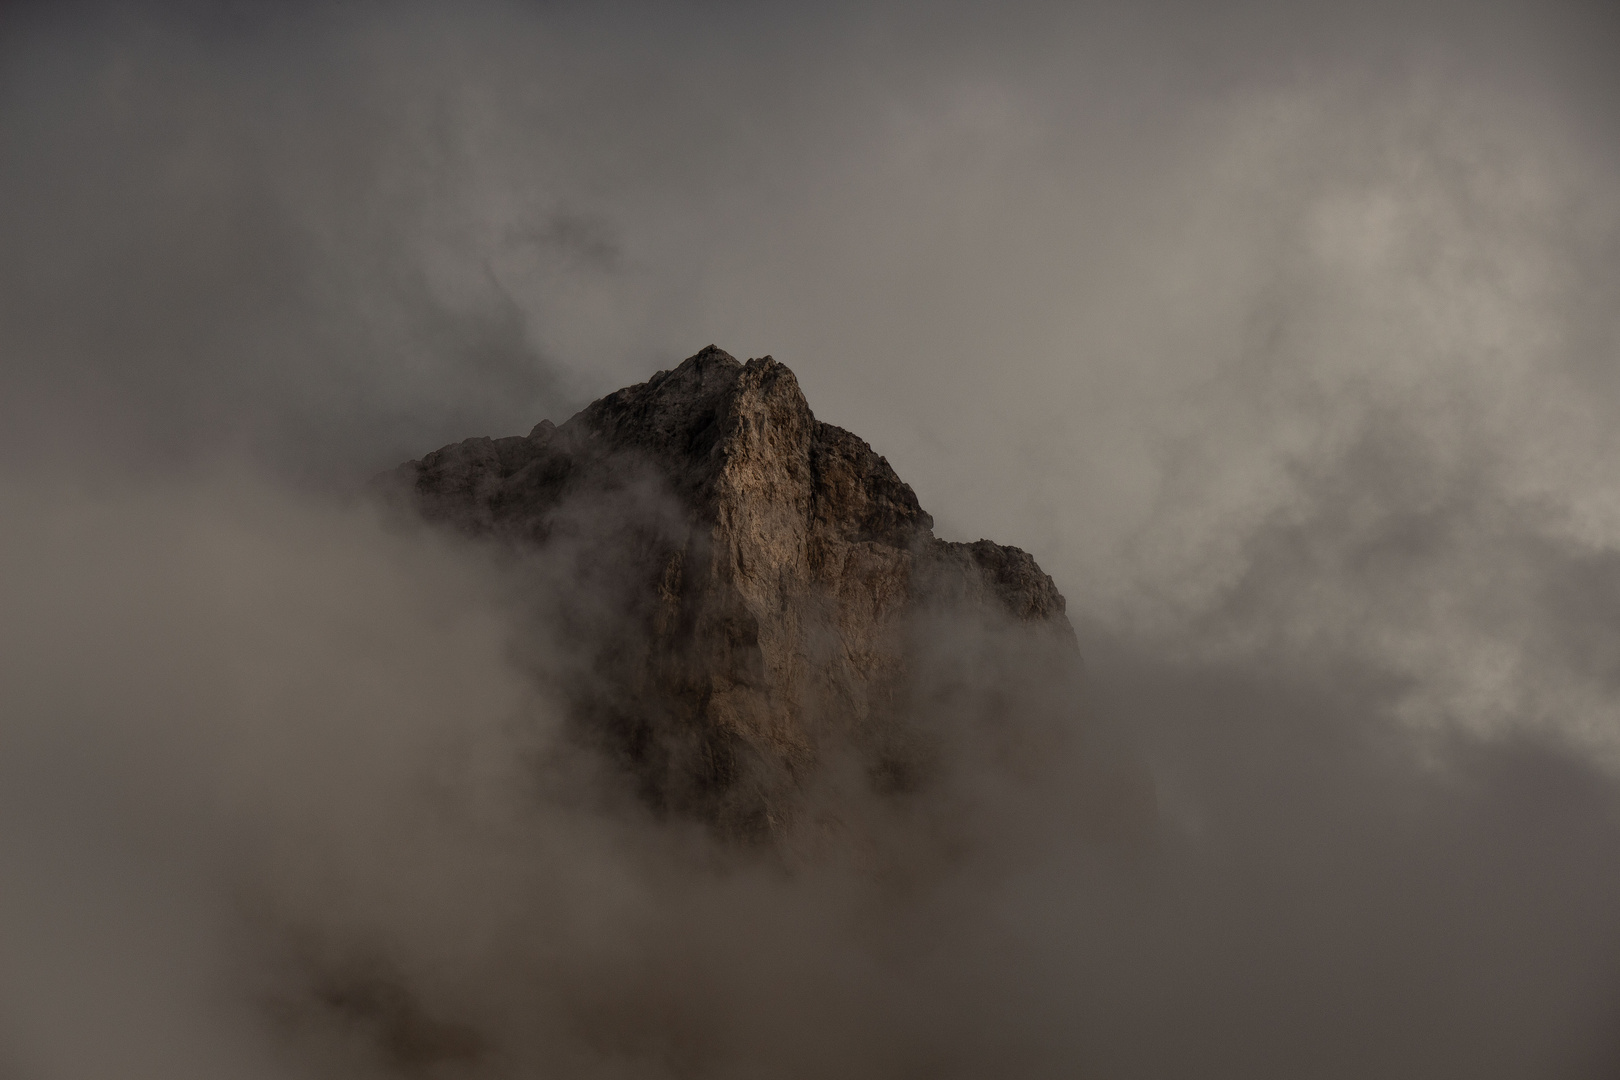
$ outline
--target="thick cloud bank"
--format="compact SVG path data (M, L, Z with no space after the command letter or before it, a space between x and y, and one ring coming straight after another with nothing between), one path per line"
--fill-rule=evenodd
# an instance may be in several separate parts
M0 44L0 1045L4 1078L392 1076L741 1077L1612 1077L1620 1068L1619 518L1614 487L1620 207L1613 17L1599 8L1426 4L1319 15L1263 4L1122 13L1030 5L990 21L964 10L490 5L8 10ZM478 547L388 521L353 495L376 470L466 435L517 433L714 342L791 364L819 415L872 441L950 534L1031 548L1067 593L1089 672L1072 739L1001 756L961 753L950 800L868 806L877 848L789 861L743 854L625 800L610 768L568 736L553 689L571 645L533 604L534 574Z

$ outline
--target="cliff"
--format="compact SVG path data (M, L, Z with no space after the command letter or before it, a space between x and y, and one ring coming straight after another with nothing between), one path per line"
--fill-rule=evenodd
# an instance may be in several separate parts
M794 822L819 778L841 769L877 792L903 792L925 782L938 740L933 717L970 707L982 714L1017 691L1004 664L991 677L966 680L961 665L1023 649L1079 661L1062 596L1029 554L984 540L968 544L940 541L912 491L864 440L815 418L790 369L768 357L740 362L712 345L671 370L602 398L559 426L544 420L525 437L479 438L447 446L390 473L391 490L422 517L545 559L542 590L557 609L559 647L576 658L563 682L575 721L624 764L644 801L661 811L697 815L733 837L778 835Z

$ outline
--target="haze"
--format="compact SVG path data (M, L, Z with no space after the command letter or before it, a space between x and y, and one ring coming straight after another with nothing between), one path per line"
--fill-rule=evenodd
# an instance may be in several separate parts
M1602 4L545 5L12 4L0 18L0 1068L3 1078L398 1076L356 1033L299 1019L300 964L335 947L378 957L500 1052L441 1062L432 1075L602 1077L1610 1077L1620 1073L1620 313L1620 20ZM520 434L714 343L789 364L818 415L872 442L953 540L985 537L1031 550L1065 593L1089 671L1087 738L1122 755L1151 794L1150 821L1103 836L1078 824L1085 769L1062 761L1014 795L989 793L968 854L902 889L840 867L788 877L718 859L691 832L592 810L593 765L558 763L542 799L526 762L559 751L553 704L513 657L550 655L500 568L475 548L387 527L358 495L375 472L466 436Z

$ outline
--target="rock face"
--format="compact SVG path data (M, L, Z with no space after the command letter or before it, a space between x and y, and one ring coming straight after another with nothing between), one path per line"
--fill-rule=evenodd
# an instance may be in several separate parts
M565 612L561 637L580 655L567 695L578 722L626 765L644 800L663 811L698 815L732 837L777 835L794 823L819 776L841 769L881 793L923 783L931 755L928 712L986 688L954 685L949 647L937 648L941 626L1007 634L1078 661L1061 594L1026 552L983 540L970 544L939 541L912 491L864 440L814 417L790 369L768 357L740 362L712 345L673 369L597 401L558 427L544 420L526 437L473 439L446 447L390 473L392 488L422 516L550 559L549 593Z

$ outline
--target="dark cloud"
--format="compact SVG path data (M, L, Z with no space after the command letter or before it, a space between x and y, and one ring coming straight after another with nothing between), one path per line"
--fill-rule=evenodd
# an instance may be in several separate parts
M1614 490L1620 215L1614 15L1602 4L979 6L487 5L13 6L0 29L0 561L0 1069L20 1077L377 1075L410 1058L443 1075L711 1076L1608 1077L1620 1069L1615 660L1620 505ZM870 438L951 534L1033 548L1070 597L1090 672L1080 746L1027 773L961 759L956 860L931 847L889 877L834 861L785 874L605 803L595 766L565 749L540 672L569 655L511 577L479 551L390 529L325 495L457 437L525 431L713 342L790 363L821 416ZM963 638L941 635L942 667L962 670Z

